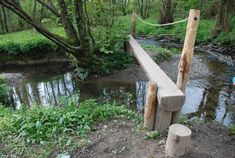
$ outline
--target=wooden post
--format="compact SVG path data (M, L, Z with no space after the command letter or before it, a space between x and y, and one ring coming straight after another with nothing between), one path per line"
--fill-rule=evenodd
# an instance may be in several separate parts
M156 112L157 96L157 84L155 82L151 81L149 81L148 84L148 91L146 101L146 103L144 115L144 127L150 131L152 131L154 128L154 124Z
M157 109L156 112L155 122L154 129L155 130L159 131L160 133L165 131L170 125L171 124L172 112L170 111L168 111L159 106L159 104L158 102L156 109Z
M168 137L167 138L165 152L167 156L173 156L173 157L177 156L182 156L187 153L190 147L191 137L191 130L187 127L183 125L179 124L174 124L169 127Z
M136 34L136 16L134 12L133 11L132 18L132 30L131 34L134 38Z
M178 88L185 92L187 81L189 77L190 71L190 69L192 62L194 52L194 48L197 30L198 28L200 16L200 10L197 10L191 9L189 13L189 17L187 27L185 39L181 57L178 68L179 68L178 72L177 85ZM172 123L177 123L181 112L182 106L181 109L176 112L173 112L172 117Z

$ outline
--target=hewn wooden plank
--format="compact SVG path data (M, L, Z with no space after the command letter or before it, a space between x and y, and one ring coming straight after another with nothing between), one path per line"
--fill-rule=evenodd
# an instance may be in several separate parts
M159 106L163 109L167 111L176 111L180 109L184 103L185 97L184 93L178 88L175 84L151 58L138 43L132 36L130 36L129 45L129 49L134 55L139 62L141 66L145 72L149 80L152 81L156 82L158 86L157 98L159 103Z

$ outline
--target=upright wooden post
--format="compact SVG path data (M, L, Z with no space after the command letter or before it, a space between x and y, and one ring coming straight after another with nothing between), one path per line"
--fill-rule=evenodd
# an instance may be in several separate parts
M134 37L136 34L136 16L134 12L133 11L132 18L132 30L131 35Z
M156 112L157 96L157 84L155 82L151 81L149 81L148 84L148 91L146 101L144 116L144 127L148 129L150 131L152 131L154 128L154 124Z
M187 81L189 77L190 71L190 69L192 62L194 52L194 48L197 30L198 28L200 16L200 10L197 10L191 9L189 13L189 17L187 27L185 39L181 57L178 68L179 68L178 73L177 84L178 88L185 92ZM178 121L181 111L182 108L176 112L173 112L172 117L172 123L174 123L178 122Z

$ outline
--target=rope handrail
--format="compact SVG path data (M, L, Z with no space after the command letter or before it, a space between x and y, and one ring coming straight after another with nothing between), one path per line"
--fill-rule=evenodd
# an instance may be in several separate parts
M170 23L162 24L155 24L147 22L142 19L135 13L133 13L137 18L139 20L145 24L152 26L157 26L158 27L165 26L174 25L175 24L184 22L188 20L188 18L181 20Z

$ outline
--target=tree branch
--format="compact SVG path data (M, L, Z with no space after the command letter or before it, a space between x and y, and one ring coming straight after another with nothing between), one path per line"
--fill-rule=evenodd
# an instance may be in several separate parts
M40 23L35 22L22 8L19 3L13 0L0 0L0 4L4 6L12 11L23 19L28 23L31 25L39 32L52 41L57 44L64 49L69 52L75 52L83 50L81 48L81 47L72 46L65 42L64 38L58 35L54 34L50 32Z
M51 5L48 4L42 0L36 0L36 1L45 7L49 10L56 16L59 18L60 18L60 14L59 13L56 9L54 5L50 0L50 3Z

